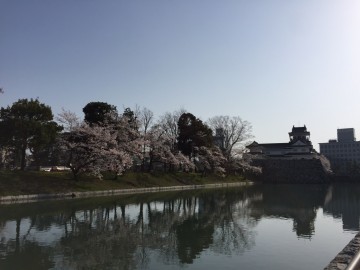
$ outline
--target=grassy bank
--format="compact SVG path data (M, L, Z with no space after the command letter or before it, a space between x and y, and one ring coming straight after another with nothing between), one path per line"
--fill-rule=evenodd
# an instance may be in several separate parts
M168 186L189 185L208 184L230 182L236 182L245 181L244 177L236 176L230 176L223 178L212 175L204 177L198 174L194 173L130 173L120 176L116 180L106 177L102 180L88 176L81 176L78 181L74 181L68 172L33 172L11 171L0 171L0 196L16 195L37 194L63 193L70 192L93 191L103 190L132 188Z

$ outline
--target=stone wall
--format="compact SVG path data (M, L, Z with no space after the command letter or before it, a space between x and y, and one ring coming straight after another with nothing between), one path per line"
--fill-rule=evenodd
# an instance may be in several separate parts
M323 269L326 270L336 270L355 269L359 269L360 267L354 260L355 259L357 259L358 254L360 247L360 233L358 233L341 252L330 262L328 266Z
M320 159L316 158L306 159L296 159L276 158L272 158L260 159L253 161L253 165L262 167L262 175L259 179L264 182L281 183L326 183L330 181L329 174L324 167Z

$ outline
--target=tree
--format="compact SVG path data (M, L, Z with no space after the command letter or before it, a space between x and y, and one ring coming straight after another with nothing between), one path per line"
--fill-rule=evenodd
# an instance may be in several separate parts
M168 112L161 116L160 116L159 120L157 124L162 131L166 134L168 138L171 138L171 148L174 152L177 148L177 139L179 135L178 122L180 118L180 116L187 112L186 111L185 109L179 109L179 110L172 112L173 113Z
M154 115L152 111L145 107L141 109L137 109L138 118L139 120L138 121L140 126L139 127L141 134L144 143L142 147L142 161L141 168L143 172L145 168L146 156L146 151L149 147L148 143L150 138L148 133L153 123L154 117Z
M81 125L81 121L79 117L74 113L70 111L68 111L63 108L62 107L62 111L56 118L57 122L59 122L62 126L64 132L70 132L76 129Z
M1 108L0 113L0 131L1 135L0 142L2 146L13 147L15 152L19 153L21 170L24 170L26 165L26 155L28 150L32 153L40 152L42 148L55 140L57 135L61 128L57 123L53 121L53 115L50 107L34 99L19 99L19 100L6 108Z
M184 171L188 171L194 169L194 164L187 158L181 153L173 149L172 145L173 139L169 134L164 131L159 125L154 125L150 130L147 137L147 145L149 161L148 168L150 172L153 168L153 163L156 162L162 163L165 170L167 166L169 170L174 169L180 169Z
M229 117L231 116L216 116L211 118L207 122L209 126L218 137L221 137L222 142L223 140L222 150L225 157L228 161L233 157L241 153L243 144L250 138L252 137L251 130L252 132L252 125L247 121L242 120L239 116Z
M199 148L198 148L196 152L197 152L196 164L200 172L201 170L204 176L208 173L213 173L220 176L224 176L225 174L225 166L226 160L223 155L221 151L218 147L214 146L215 147L210 148L203 146Z
M226 166L226 170L228 174L230 173L243 175L246 179L255 179L259 177L262 173L262 169L260 166L256 166L253 164L253 160L254 156L245 153L242 157L237 156L233 157L230 161L227 161Z
M138 118L140 130L145 134L146 134L153 123L154 119L154 115L152 111L145 107L139 111L139 115Z
M61 157L60 152L55 141L45 145L37 151L34 151L31 156L31 165L34 166L53 166L61 164Z
M12 147L5 146L1 146L0 149L0 154L1 152L0 159L0 168L5 168L10 169L15 162L16 158L14 148Z
M129 117L122 115L115 124L109 127L112 128L112 133L115 133L116 137L116 148L120 154L118 160L113 160L114 164L110 167L115 168L111 171L115 172L115 177L123 172L126 168L130 168L135 160L142 160L142 147L145 143L143 137L141 137L139 132L135 125L138 126L137 121L129 121ZM116 171L114 169L118 168ZM131 158L131 162L129 161ZM127 166L123 165L127 164Z
M130 127L127 117L120 117L117 122L110 124L103 125L95 124L90 125L86 122L76 122L78 118L72 112L64 112L59 115L60 120L65 126L66 133L63 133L59 141L59 145L63 151L65 158L65 165L70 167L75 180L79 174L86 172L96 176L101 179L103 171L109 170L118 175L131 166L135 155L141 155L141 142L137 133L134 129Z
M116 106L103 102L89 102L83 109L83 111L85 115L84 119L87 123L91 125L96 124L104 124L105 122L109 122L115 119L117 115L117 111Z
M129 108L125 108L125 109L122 116L127 118L129 124L133 129L138 130L139 126L139 121L138 117L135 112L128 107Z
M211 147L213 146L212 133L211 129L199 119L194 116L193 114L189 113L185 113L180 116L178 123L179 134L178 137L178 147L181 152L185 155L191 158L194 154L195 147L203 147L201 146Z

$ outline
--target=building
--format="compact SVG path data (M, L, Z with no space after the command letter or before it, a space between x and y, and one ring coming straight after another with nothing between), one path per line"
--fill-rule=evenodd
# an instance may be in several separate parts
M331 163L332 168L334 172L350 174L354 170L356 170L357 166L360 166L360 141L356 141L355 134L355 130L352 128L346 128L344 129L337 129L337 139L332 139L327 143L320 143L320 153L327 157Z
M289 134L290 141L286 143L274 143L260 144L255 141L246 147L249 151L249 154L254 154L267 156L286 157L293 157L302 156L313 153L313 148L312 144L310 140L310 133L307 129L305 125L302 127L297 127L293 126L292 130Z
M305 125L302 127L297 127L293 126L291 132L289 132L289 142L283 143L275 143L261 144L254 142L247 146L248 152L243 157L249 161L251 165L260 167L262 172L259 178L262 182L285 183L328 183L330 180L329 176L331 173L330 164L328 160L314 150L310 138L310 134Z
M225 139L224 130L221 128L217 128L215 134L215 136L213 136L213 143L222 150L224 149Z
M352 142L356 141L355 137L355 133L354 128L345 128L343 129L337 129L337 133L338 141L343 143L346 142Z

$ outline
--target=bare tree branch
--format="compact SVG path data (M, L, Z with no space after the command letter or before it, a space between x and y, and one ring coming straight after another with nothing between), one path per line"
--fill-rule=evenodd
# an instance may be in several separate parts
M214 133L217 130L221 130L224 142L223 151L224 155L228 160L232 157L237 155L242 149L243 145L246 141L252 137L252 127L250 122L242 120L239 116L229 117L231 116L216 116L209 119L207 123Z

